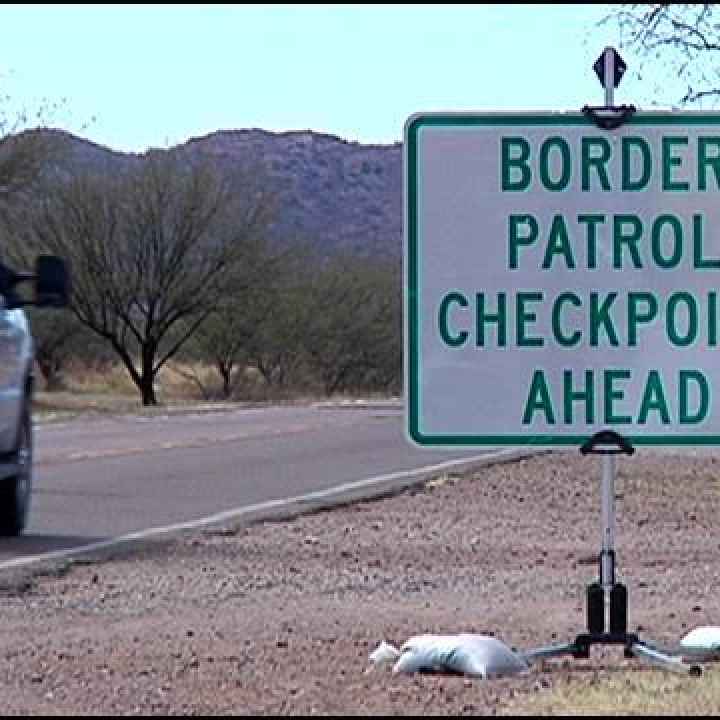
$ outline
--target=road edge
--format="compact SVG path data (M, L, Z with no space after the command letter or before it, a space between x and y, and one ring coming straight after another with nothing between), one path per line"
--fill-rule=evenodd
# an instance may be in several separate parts
M304 515L330 510L358 502L377 500L399 494L407 490L421 485L429 479L442 473L475 470L494 465L514 462L553 451L533 448L507 448L491 453L439 463L409 470L390 473L341 484L327 489L302 495L243 506L192 521L148 529L73 548L17 558L0 564L0 573L9 575L0 579L0 590L27 584L28 576L62 574L75 565L99 564L130 552L159 547L189 533L220 531L232 533L261 522L277 522L288 521ZM20 575L13 577L13 571L18 571Z

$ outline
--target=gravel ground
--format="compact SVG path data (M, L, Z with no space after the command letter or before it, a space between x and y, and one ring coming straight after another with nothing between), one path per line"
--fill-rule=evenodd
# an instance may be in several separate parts
M471 632L490 634L521 650L572 639L585 625L584 588L598 573L600 460L568 452L534 457L459 476L443 476L395 497L356 504L291 520L201 533L147 546L101 562L77 561L42 575L4 574L0 579L0 705L5 715L36 714L501 714L557 686L620 671L649 672L647 664L623 658L620 648L594 648L591 660L549 660L526 676L492 681L440 675L399 676L370 666L367 656L383 639L398 645L413 634ZM711 453L688 456L640 450L635 457L618 461L618 562L630 592L630 630L670 648L692 627L720 622L718 517L720 460Z

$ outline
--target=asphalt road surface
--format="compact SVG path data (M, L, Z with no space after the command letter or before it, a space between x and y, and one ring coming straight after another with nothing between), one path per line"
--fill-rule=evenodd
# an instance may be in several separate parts
M285 407L235 410L152 417L126 416L86 419L37 425L35 432L35 477L29 526L23 538L0 539L0 565L14 559L101 542L133 532L192 521L251 504L298 496L366 478L431 466L453 459L481 455L483 450L451 452L413 448L404 437L401 407L388 405L362 407Z

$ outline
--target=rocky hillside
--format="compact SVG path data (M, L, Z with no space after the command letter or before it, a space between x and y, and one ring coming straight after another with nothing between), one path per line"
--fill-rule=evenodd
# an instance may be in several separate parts
M400 143L392 145L365 145L348 142L333 136L306 131L300 132L274 133L253 129L247 130L220 131L201 138L195 138L176 148L212 158L222 172L233 178L240 177L243 168L261 169L273 191L280 197L280 212L273 231L280 238L290 241L308 241L324 253L339 249L398 258L402 255L402 151ZM115 152L74 136L69 136L71 164L76 167L88 167L110 172L136 160L136 155Z

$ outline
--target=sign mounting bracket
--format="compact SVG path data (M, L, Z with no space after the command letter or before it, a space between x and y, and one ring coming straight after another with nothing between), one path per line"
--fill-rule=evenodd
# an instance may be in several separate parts
M637 111L635 105L625 105L608 107L606 106L592 106L586 105L582 108L582 112L600 128L604 130L612 130L624 125L631 116Z
M593 106L585 105L581 111L588 117L600 128L606 130L616 129L625 123L636 111L636 107L632 105L615 106L613 102L614 98L614 90L619 84L627 67L623 59L613 47L606 47L602 55L598 58L593 67L599 79L605 90L605 106Z

